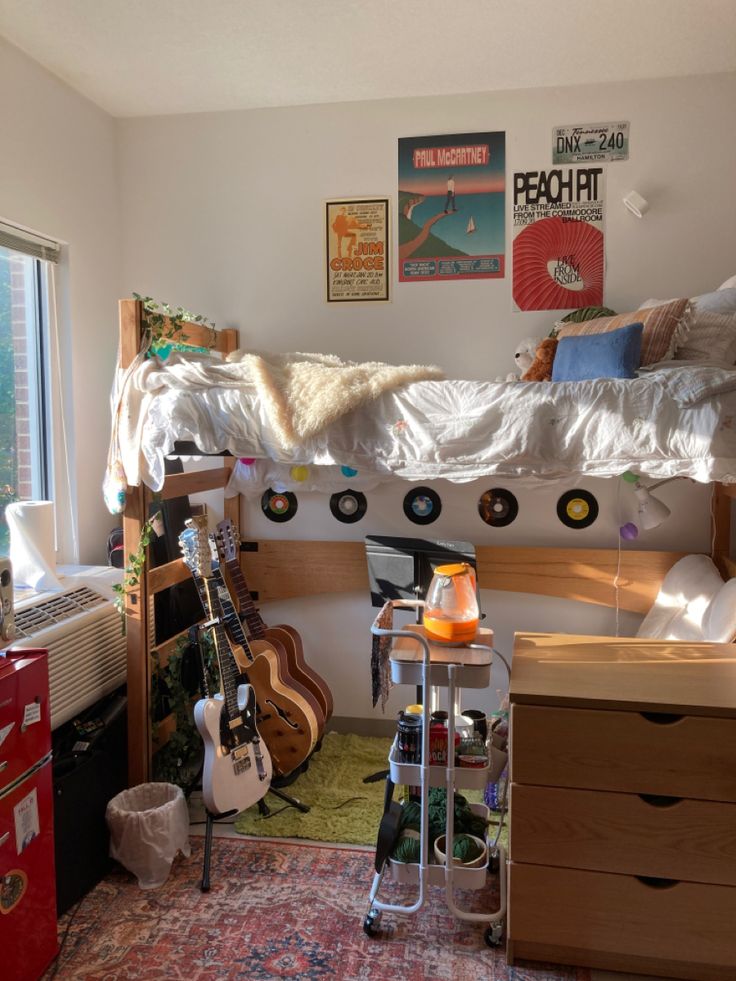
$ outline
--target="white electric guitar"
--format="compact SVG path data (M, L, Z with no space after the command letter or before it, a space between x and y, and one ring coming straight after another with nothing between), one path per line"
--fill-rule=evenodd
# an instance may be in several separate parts
M222 613L215 583L212 579L213 549L216 562L217 550L209 540L206 528L189 519L179 539L184 561L192 573L209 620L205 626L211 630L219 667L222 692L198 701L194 708L194 721L204 742L205 752L202 783L204 804L214 815L243 811L261 799L269 789L272 773L272 764L269 752L261 740L256 723L256 697L252 686L244 682L233 655L222 621Z

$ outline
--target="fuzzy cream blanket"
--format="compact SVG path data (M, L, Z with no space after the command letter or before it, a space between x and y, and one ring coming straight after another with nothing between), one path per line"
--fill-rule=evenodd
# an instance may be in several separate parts
M332 355L308 354L271 354L236 351L228 356L227 362L241 364L257 390L275 433L283 447L291 449L319 432L340 417L387 391L413 382L444 378L444 374L438 366L408 365L392 365L379 362L345 362Z

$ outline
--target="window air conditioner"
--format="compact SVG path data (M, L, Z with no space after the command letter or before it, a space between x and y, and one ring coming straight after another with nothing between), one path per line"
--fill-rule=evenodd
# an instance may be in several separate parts
M111 600L85 585L19 603L14 612L16 638L12 644L13 649L26 648L47 648L49 653L50 709L52 730L65 723L126 682L126 643L119 614Z

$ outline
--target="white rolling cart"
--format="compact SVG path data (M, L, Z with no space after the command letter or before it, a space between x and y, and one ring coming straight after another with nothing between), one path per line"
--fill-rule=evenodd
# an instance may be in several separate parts
M492 750L489 739L489 762L485 768L455 767L455 709L461 688L482 689L489 685L494 651L492 630L481 627L474 642L458 646L429 641L421 624L409 624L398 630L380 628L377 619L370 629L374 635L394 639L390 653L391 678L394 683L422 686L425 709L422 716L421 763L399 763L398 743L394 742L389 755L385 820L393 807L396 816L398 805L391 802L394 785L420 787L420 858L418 863L402 863L381 854L381 831L376 856L376 869L369 897L369 909L362 928L370 936L377 936L382 913L415 914L426 902L428 885L444 886L448 909L458 920L486 924L485 941L490 946L501 945L506 915L506 852L498 843L504 812L490 850L491 862L479 868L458 866L453 861L451 843L454 838L454 789L482 789L498 778L506 762L506 754ZM447 793L446 829L447 852L444 864L430 863L428 797L430 786L445 786ZM440 688L447 690L449 702L447 764L430 766L429 707L436 703ZM490 913L471 912L457 907L453 889L475 890L486 886L490 865L498 873L500 901L498 909ZM381 902L377 897L383 877L388 872L395 881L418 884L418 897L413 904L405 906ZM401 601L391 603L396 608L422 608L422 601ZM490 811L485 804L470 804L471 810L487 818Z

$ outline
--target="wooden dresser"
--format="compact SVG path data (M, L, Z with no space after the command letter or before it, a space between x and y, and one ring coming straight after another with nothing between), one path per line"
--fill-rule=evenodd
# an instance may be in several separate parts
M736 646L546 634L516 634L511 683L511 789L508 960L528 959L707 981L736 979Z

